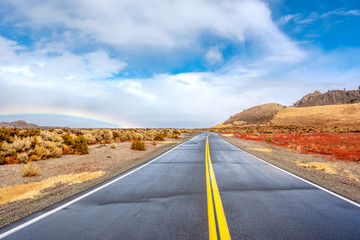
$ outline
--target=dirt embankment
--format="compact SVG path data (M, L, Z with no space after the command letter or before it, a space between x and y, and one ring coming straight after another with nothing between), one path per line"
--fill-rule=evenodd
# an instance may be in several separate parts
M232 134L219 134L223 139L231 143L245 151L263 160L281 168L287 171L303 178L348 198L356 202L360 203L360 165L358 162L340 161L331 161L312 154L303 154L265 143L239 139L232 136Z
M20 164L0 166L0 208L0 228L17 220L83 191L105 181L149 160L196 135L194 134L182 134L182 139L167 139L164 141L157 141L155 146L152 141L146 143L147 151L136 151L130 149L131 142L114 143L116 145L105 144L91 145L89 148L90 154L86 155L65 155L55 159L51 159L35 162L42 170L41 175L34 177L22 177Z

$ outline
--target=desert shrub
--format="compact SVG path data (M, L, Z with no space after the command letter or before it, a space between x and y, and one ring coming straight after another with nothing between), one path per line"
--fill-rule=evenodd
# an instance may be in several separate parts
M26 164L22 164L21 168L23 177L27 177L36 176L41 174L41 168L38 166L33 162L29 162Z
M74 144L74 140L73 136L72 136L68 133L66 133L62 135L61 136L63 140L63 143L69 146L72 146Z
M153 141L152 144L154 146L156 146L157 145L155 141Z
M174 135L173 133L172 138L176 139L180 139L179 135L175 134Z
M110 141L113 137L112 131L108 129L97 129L92 132L97 141L97 142L104 143L109 143Z
M45 147L43 146L37 145L36 144L35 149L36 154L40 159L49 157L51 156L51 152Z
M116 147L115 143L111 143L110 147L114 149L116 148Z
M16 136L15 135L12 145L14 149L18 152L26 151L27 150L31 148L31 139L28 137L22 139Z
M259 136L259 133L258 132L254 132L253 135L255 136Z
M17 158L20 163L22 163L26 164L28 161L29 157L27 153L23 152L23 153L18 154Z
M177 135L181 135L181 132L179 130L175 129L174 131L173 129L173 135L176 134Z
M64 144L62 147L63 153L65 155L70 154L74 154L75 152L75 150L70 146Z
M143 151L147 150L146 149L145 143L140 140L134 140L131 145L131 149L136 150Z
M76 152L76 153L81 154L87 154L89 153L87 141L85 137L81 135L78 135L74 140L74 144L72 146Z
M160 134L156 134L154 138L155 141L165 141L165 135L162 133L158 133Z
M119 132L115 130L115 131L112 132L114 140L115 139L120 139L121 135L120 132Z
M95 144L96 142L96 138L90 133L85 133L87 134L83 135L86 139L88 144Z
M36 136L40 136L41 132L39 129L26 129L28 130L24 130L17 133L17 137L18 136L21 138L32 137Z
M267 136L265 140L267 142L272 142L273 140L271 136Z
M16 155L16 150L12 144L12 143L3 142L1 145L1 155L6 156Z
M0 156L0 165L3 165L7 163L4 156Z
M11 143L13 141L13 137L19 133L19 131L14 129L9 129L2 127L0 130L0 142L5 141L9 143Z
M58 147L56 143L54 142L49 141L45 141L44 144L45 147L49 150L52 157L60 157L62 155L63 151L62 152L62 147Z
M31 138L31 148L35 148L36 144L37 146L38 141L38 137L36 136L35 136Z

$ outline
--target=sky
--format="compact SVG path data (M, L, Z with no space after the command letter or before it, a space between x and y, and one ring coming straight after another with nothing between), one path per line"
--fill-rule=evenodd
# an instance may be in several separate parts
M303 96L316 90L323 92L334 89L358 89L360 82L360 2L356 0L314 0L310 1L292 0L123 0L33 0L1 0L0 5L0 122L5 121L23 120L45 126L59 126L93 128L132 127L203 128L213 126L226 120L230 116L253 106L273 102L291 106Z

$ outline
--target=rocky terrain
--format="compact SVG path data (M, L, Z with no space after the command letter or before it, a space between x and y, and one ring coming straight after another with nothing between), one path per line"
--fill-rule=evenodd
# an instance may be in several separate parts
M270 103L257 106L247 109L230 117L229 119L213 127L215 128L233 128L242 127L250 125L273 125L286 126L290 125L301 126L342 126L351 127L360 125L360 90L352 90L348 91L344 90L333 90L323 94L318 91L316 91L303 97L295 103L293 107L286 107L283 105L276 103Z
M328 105L343 104L360 103L360 90L352 90L348 91L344 90L332 90L322 94L321 92L317 91L313 93L308 94L296 102L293 106L294 107L300 107L319 106Z
M37 129L41 128L36 124L32 123L26 123L28 122L21 120L17 120L19 121L7 122L1 122L0 124L0 128L3 127L8 128L25 129Z

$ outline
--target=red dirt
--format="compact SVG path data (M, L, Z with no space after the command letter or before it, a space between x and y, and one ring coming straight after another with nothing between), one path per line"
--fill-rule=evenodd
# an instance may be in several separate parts
M331 160L360 161L360 133L280 133L270 134L262 133L258 134L248 133L235 133L234 136L241 139L259 141L264 142L268 136L273 140L267 143L304 153L311 154L320 154Z

